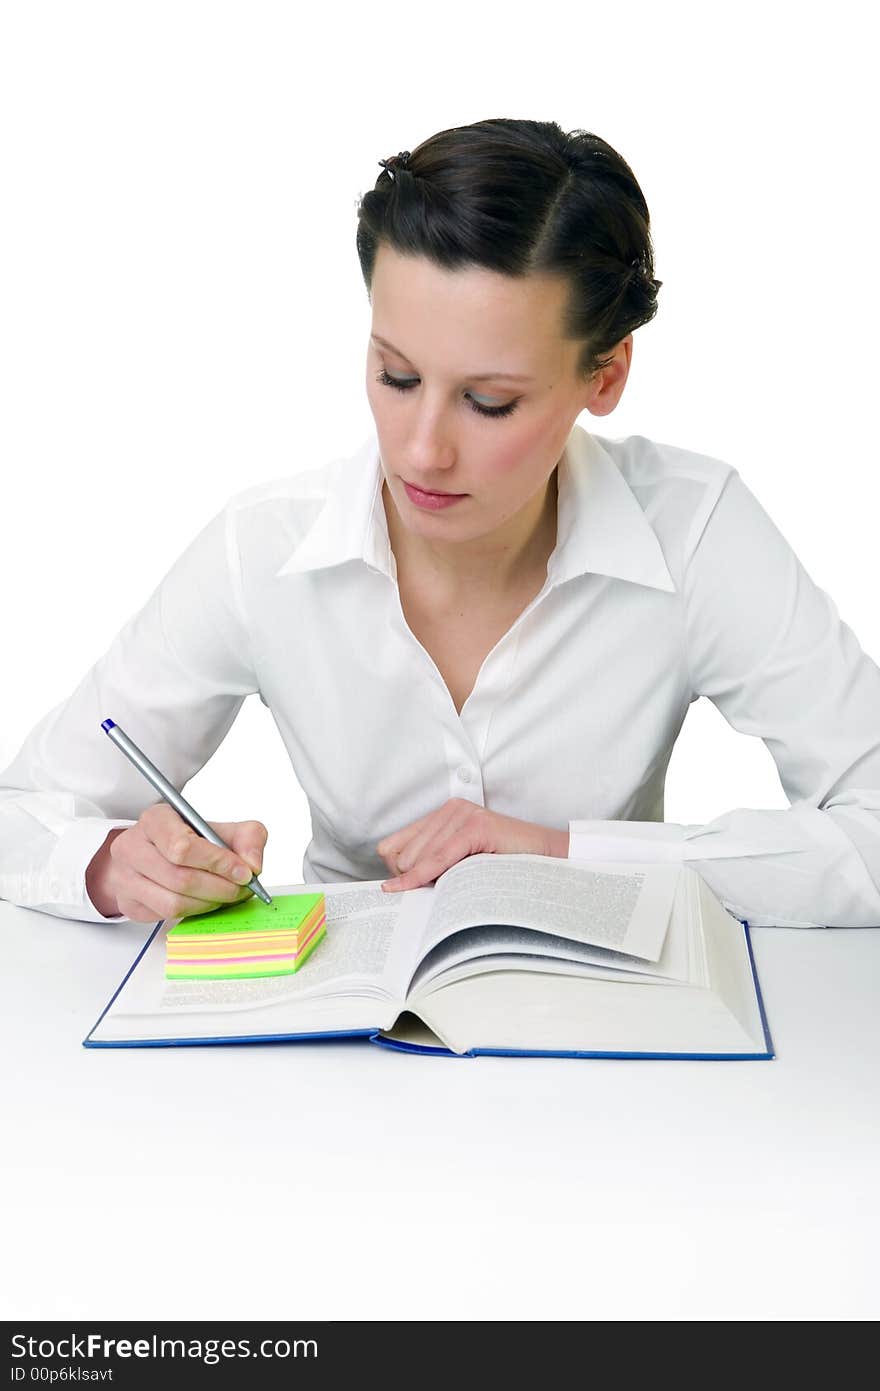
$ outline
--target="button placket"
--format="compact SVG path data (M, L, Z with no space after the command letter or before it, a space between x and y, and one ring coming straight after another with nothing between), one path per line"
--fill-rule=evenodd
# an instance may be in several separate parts
M477 754L460 719L453 725L449 718L449 705L444 701L440 715L448 782L448 796L462 798L471 801L476 805L484 805L482 774Z
M485 754L492 714L506 693L515 665L523 622L555 586L555 581L548 578L541 590L502 636L484 659L471 691L459 714L443 677L432 657L418 640L405 620L396 579L396 564L391 553L393 574L388 576L394 591L394 604L389 620L404 640L415 646L430 669L430 685L438 705L445 749L451 796L464 797L478 805L485 805L481 761ZM455 722L455 734L449 724L450 711ZM466 758L472 758L472 765L464 762Z
M525 620L556 585L549 577L542 589L522 612L488 655L480 669L471 694L462 709L461 720L467 729L481 762L485 759L492 718L508 691L515 669Z

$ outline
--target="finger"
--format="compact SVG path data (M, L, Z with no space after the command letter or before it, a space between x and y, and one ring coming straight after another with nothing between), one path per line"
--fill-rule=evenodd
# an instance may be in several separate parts
M127 892L124 884L117 895L120 911L130 916L123 904L133 900L147 911L140 921L172 920L212 912L227 905L225 901L207 901L176 893L165 886L133 873ZM234 902L241 902L253 895L246 887L236 887Z
M478 808L470 804L463 811L459 806L451 807L449 814L435 829L429 828L411 840L397 855L392 857L394 869L399 875L418 867L432 854L437 860L446 857L454 839L461 837L468 838L468 829Z
M433 846L426 850L413 866L392 879L383 882L382 887L386 892L395 892L434 883L441 874L475 852L472 830L468 825L449 836L442 846Z
M146 809L141 815L140 823L150 839L162 849L175 834L195 836L204 841L182 816L164 800ZM252 850L261 856L268 837L268 829L262 822L255 820L227 822L209 820L207 824L217 833L227 846L241 853Z
M197 863L180 863L144 837L130 852L129 866L153 884L178 896L182 912L191 913L238 900L240 887L252 878L252 871L231 852L225 851L191 831L191 837L168 846L172 856L191 854L201 859L224 856L217 873L201 869ZM240 865L239 879L235 878L235 865ZM208 847L212 854L208 857L202 847Z
M452 828L468 816L473 807L468 803L463 813L460 799L454 799L433 813L424 822L420 829L413 831L410 827L405 839L399 839L399 844L383 857L394 872L401 872L414 866L427 846L443 844Z
M153 911L149 906L142 903L138 900L128 896L123 892L116 897L120 914L133 921L145 923L159 921L162 915Z
M117 899L120 912L136 921L146 922L163 920L170 921L211 910L211 905L196 901L182 900L176 895L140 875L132 874L127 888L123 885L118 892Z
M140 876L132 876L133 888L127 892L123 886L117 893L117 902L120 914L136 922L156 922L160 920L172 921L176 919L210 911L223 905L212 905L193 900L181 901L174 896L167 897L159 886ZM251 895L249 891L241 888L239 895L242 899ZM144 902L138 897L134 896L135 892L150 900L155 898L156 902ZM161 892L156 895L157 888Z
M381 887L384 892L392 893L426 886L434 882L437 876L451 866L446 865L432 877L423 873L423 868L421 864L413 869L382 882Z
M191 892L190 883L201 884L203 889L210 889L210 893L198 896L210 897L219 885L210 883L214 878L231 882L246 883L252 876L253 870L234 850L219 846L199 834L175 814L174 822L161 821L156 829L152 823L144 828L147 841L169 864L208 875L207 879L172 881L171 887L179 886L183 893ZM224 840L231 833L236 823L209 823ZM148 877L156 878L155 872L145 863L142 868Z
M413 835L418 833L437 818L443 818L455 804L460 804L461 799L451 799L441 807L434 810L381 840L376 847L377 852L384 860L389 855L395 855Z
M241 860L247 863L255 874L259 874L262 868L264 848L268 837L268 830L261 822L253 820L235 824L230 838L223 837Z

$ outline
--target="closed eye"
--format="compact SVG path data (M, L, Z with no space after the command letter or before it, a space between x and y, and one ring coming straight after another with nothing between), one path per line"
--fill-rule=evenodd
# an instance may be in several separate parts
M468 396L468 403L473 410L484 416L499 417L509 416L517 407L519 403L519 397L501 407L488 408L480 405ZM383 369L376 375L376 380L382 384L393 388L399 391L409 391L420 381L417 377L401 379L394 378Z

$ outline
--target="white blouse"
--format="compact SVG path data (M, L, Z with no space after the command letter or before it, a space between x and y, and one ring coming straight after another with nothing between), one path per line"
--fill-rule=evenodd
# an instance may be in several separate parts
M557 541L542 589L485 658L460 716L437 667L405 623L384 511L379 443L372 433L352 456L241 490L208 522L69 697L40 720L0 779L0 898L64 917L104 921L85 890L85 869L112 827L132 825L157 794L100 728L113 717L180 790L214 754L248 695L258 694L276 723L311 809L312 835L303 859L303 883L388 878L376 843L455 796L512 816L570 832L570 859L684 862L700 873L728 910L758 926L880 926L880 672L735 470L726 462L639 436L603 438L574 425L558 468ZM735 809L702 826L663 822L665 768L691 702L707 695L735 729L766 741L791 806L784 810Z

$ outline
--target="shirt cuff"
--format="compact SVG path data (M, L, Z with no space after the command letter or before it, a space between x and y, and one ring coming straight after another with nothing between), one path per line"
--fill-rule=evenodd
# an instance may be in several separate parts
M586 861L663 862L683 863L685 856L684 850L687 833L696 828L682 824L662 822L594 819L569 821L569 859Z
M131 920L120 914L107 917L98 910L89 897L86 886L86 870L112 828L136 825L136 820L85 817L76 819L59 837L48 861L46 873L49 889L46 899L53 903L58 914L78 920L101 922L127 922Z

